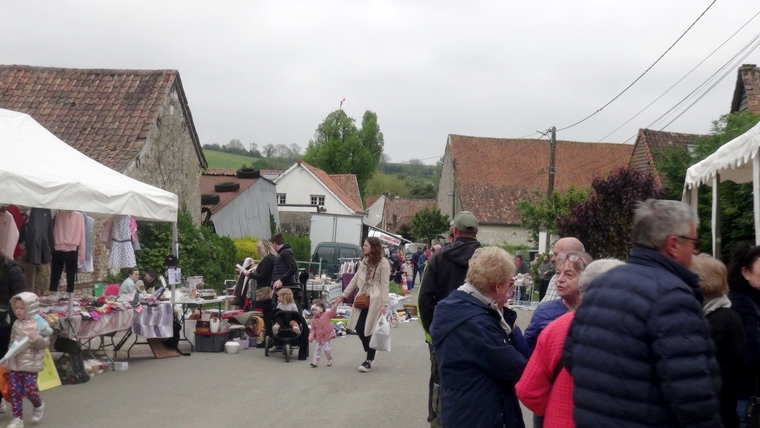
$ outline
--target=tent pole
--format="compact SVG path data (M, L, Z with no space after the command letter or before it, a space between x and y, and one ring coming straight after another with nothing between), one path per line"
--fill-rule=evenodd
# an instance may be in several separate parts
M711 221L712 225L712 242L713 258L719 259L721 250L720 246L721 242L720 219L719 189L720 179L720 174L717 172L713 178L712 199L712 217Z
M178 259L178 233L177 222L172 222L172 246L171 250L173 255ZM170 281L171 287L171 302L172 308L174 307L175 299L176 285L174 281Z
M760 150L755 155L753 159L753 171L752 175L753 189L753 203L755 234L755 244L760 246Z

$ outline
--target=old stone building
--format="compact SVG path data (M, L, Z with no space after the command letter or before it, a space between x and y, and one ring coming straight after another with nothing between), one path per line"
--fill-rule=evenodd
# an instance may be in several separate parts
M188 208L196 224L200 224L200 184L201 170L207 167L178 70L129 70L75 69L6 65L0 67L0 108L27 113L60 139L96 161L128 176L179 195L179 204ZM105 276L106 249L95 247L101 259L95 258L95 272L78 275L78 285L87 285ZM25 266L25 270L33 276L45 277L47 266L39 267ZM38 287L46 286L44 278L36 281ZM94 234L99 244L99 235Z
M473 211L479 222L478 239L486 245L531 245L529 231L523 228L517 205L522 200L536 200L536 192L545 194L548 186L550 159L550 142L546 140L506 139L464 136L451 134L447 139L438 193L437 203L442 213L451 216L462 210ZM632 145L601 143L588 143L557 141L554 189L562 191L570 187L585 188L589 186L594 173L607 173L615 168L627 165L631 155Z

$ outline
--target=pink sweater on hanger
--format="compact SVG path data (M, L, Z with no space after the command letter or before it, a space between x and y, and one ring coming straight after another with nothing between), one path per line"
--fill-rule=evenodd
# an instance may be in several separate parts
M80 262L85 262L86 241L84 217L78 212L66 212L60 211L55 218L54 234L55 242L55 251L78 251L78 257Z

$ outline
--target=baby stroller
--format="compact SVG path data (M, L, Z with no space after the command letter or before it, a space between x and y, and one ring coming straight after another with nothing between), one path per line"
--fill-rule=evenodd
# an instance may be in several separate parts
M290 361L293 349L300 349L304 337L308 337L309 332L308 327L301 313L294 311L283 311L278 309L274 309L271 315L273 324L279 318L281 325L278 332L271 337L268 334L265 338L264 349L267 357L272 353L281 352L284 354L286 363ZM289 324L291 320L297 321L301 332L297 334ZM276 345L276 348L269 348Z

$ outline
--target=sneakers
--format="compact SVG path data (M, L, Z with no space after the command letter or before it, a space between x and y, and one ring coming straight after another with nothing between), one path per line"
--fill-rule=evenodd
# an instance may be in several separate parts
M33 411L33 415L31 421L36 424L37 423L42 419L44 410L44 402L43 402L40 407L36 407Z
M368 361L364 361L359 367L359 371L365 373L371 371L371 363Z
M300 334L301 332L300 328L299 326L296 326L292 327L293 332L296 334Z
M7 426L7 428L23 428L24 426L23 420L19 418L14 418Z
M278 326L280 325L277 324L273 325L272 330L274 335L277 335L280 327Z
M333 362L332 358L331 360L330 358L327 363L328 368L330 366L332 366Z
M311 362L310 365L311 367L315 368L317 367L317 363Z

